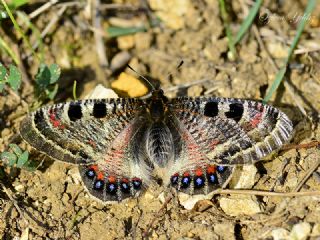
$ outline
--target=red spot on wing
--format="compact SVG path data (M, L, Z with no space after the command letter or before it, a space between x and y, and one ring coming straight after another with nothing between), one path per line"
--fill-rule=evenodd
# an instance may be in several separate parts
M190 175L190 173L188 172L186 172L182 175L185 177L189 177Z
M49 111L49 120L53 126L55 128L64 129L65 127L61 122L61 121L56 118L56 114L51 108Z
M195 175L198 176L202 176L203 174L203 172L201 168L199 168L195 170Z
M103 180L104 178L104 174L101 172L100 171L97 175L97 179L99 180Z
M108 176L108 179L109 183L115 183L116 181L116 177L114 176Z
M96 165L91 165L89 168L95 171L97 171L98 170L98 166Z
M250 121L251 126L254 128L256 128L258 125L262 120L263 112L264 112L264 108L263 104L260 103L259 102L256 108L256 109L258 112Z
M250 121L250 125L251 124L253 128L256 128L259 123L260 123L262 119L262 115L264 115L260 112L261 113L257 113Z
M141 181L141 179L136 177L134 177L133 176L132 181Z
M121 182L125 183L129 183L129 180L127 178L123 178L122 177Z
M214 165L208 165L207 168L207 174L212 174L216 172L216 166Z

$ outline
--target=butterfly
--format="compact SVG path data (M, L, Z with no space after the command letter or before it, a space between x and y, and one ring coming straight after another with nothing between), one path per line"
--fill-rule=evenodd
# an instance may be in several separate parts
M83 182L90 195L106 203L118 202L131 197L137 197L150 186L156 182L160 182L165 186L191 195L200 194L207 194L218 188L224 188L228 183L236 166L241 165L253 164L280 147L290 139L293 128L292 123L286 114L274 107L255 101L232 98L204 97L193 98L183 97L168 99L160 88L152 90L151 97L143 100L137 98L93 99L74 101L44 107L32 113L23 120L20 127L20 133L23 139L36 149L54 159L78 165L80 174Z

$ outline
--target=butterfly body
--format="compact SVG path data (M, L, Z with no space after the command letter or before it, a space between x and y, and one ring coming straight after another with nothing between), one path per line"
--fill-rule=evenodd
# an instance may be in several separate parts
M153 91L152 96L145 100L125 98L113 99L91 99L53 105L41 108L24 119L20 128L21 135L27 142L40 151L55 159L79 165L80 174L85 185L91 195L104 202L116 202L131 197L137 196L150 185L155 184L160 179L164 186L173 187L180 191L190 194L206 194L218 188L226 186L233 172L234 167L238 165L253 164L271 152L281 147L290 137L292 133L292 123L284 113L274 107L255 101L227 98L182 98L168 99L160 88Z

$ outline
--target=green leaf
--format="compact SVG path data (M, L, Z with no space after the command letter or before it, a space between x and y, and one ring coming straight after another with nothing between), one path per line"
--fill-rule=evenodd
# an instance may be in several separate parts
M9 75L7 81L11 88L15 91L17 91L19 89L21 82L21 76L22 78L20 71L19 73L19 69L16 66L12 65L10 65L9 68Z
M0 83L0 93L3 91L4 87L4 83Z
M55 84L53 89L52 90L46 89L46 94L50 100L53 100L57 93L58 89L58 84Z
M49 67L51 77L50 75L50 84L56 83L58 80L60 76L61 72L61 71L60 67L56 64L51 64Z
M19 7L28 3L30 1L28 0L13 0L13 2L12 0L10 4L8 4L8 5L11 10L15 10Z
M50 69L44 64L40 64L38 71L38 72L35 77L35 80L39 88L44 89L50 84L50 80L51 76Z
M20 156L22 154L22 150L20 148L17 144L9 144L9 146L17 156Z
M15 164L17 160L17 156L13 153L9 152L2 152L0 156L2 161L6 161L9 166L14 166L14 164Z
M24 164L28 161L29 155L28 151L24 151L19 157L17 161L17 165L15 166L18 168L22 168L20 167L24 166Z
M108 36L111 38L121 36L134 34L138 32L143 32L147 30L146 27L142 26L143 27L129 27L125 28L121 27L108 27L107 30Z
M0 82L5 82L5 79L7 72L6 68L0 63Z
M47 88L50 84L56 83L60 76L61 72L61 71L60 67L56 64L51 64L49 67L45 64L41 64L39 68L38 72L35 77L36 82L39 87L43 89Z
M28 160L23 166L23 169L33 172L34 171L38 168L39 164L39 162L35 161L31 161L29 158L29 162Z

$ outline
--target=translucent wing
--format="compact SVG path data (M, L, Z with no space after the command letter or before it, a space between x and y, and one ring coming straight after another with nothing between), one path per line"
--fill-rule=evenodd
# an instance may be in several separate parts
M50 106L42 108L31 114L23 120L20 129L21 136L31 145L40 151L55 159L62 161L81 165L80 172L86 187L92 195L103 201L118 201L133 195L137 195L142 186L143 181L147 182L149 177L147 168L142 161L140 161L139 156L132 151L132 144L135 134L142 126L137 116L145 102L134 99L102 99L100 100L90 100L78 101Z

